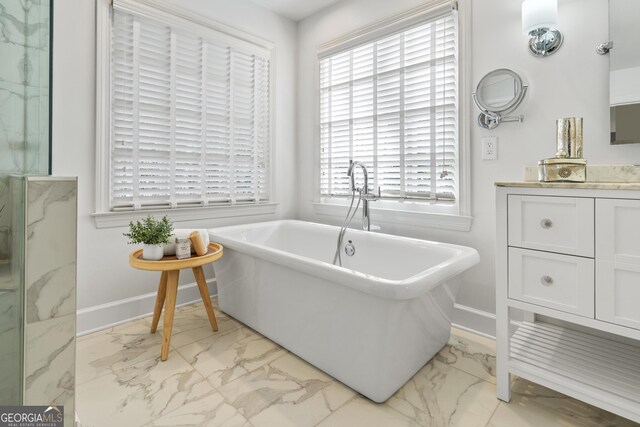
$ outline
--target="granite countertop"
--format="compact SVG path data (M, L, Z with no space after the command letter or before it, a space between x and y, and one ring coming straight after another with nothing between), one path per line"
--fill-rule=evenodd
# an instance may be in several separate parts
M514 181L512 182L496 182L495 185L499 187L541 188L551 188L574 189L591 189L614 190L640 190L640 182L593 182L589 181L581 183L571 182L550 182L528 181Z
M570 182L542 182L538 181L538 166L524 166L524 181L518 181L496 182L495 185L499 187L544 188L583 189L622 190L640 190L640 165L622 164L606 164L602 165L587 165L586 174L587 181L582 183Z

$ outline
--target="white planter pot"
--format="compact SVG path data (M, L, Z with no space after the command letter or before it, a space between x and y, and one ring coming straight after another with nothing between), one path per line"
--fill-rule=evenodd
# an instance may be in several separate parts
M163 245L148 245L144 244L143 247L143 251L142 258L146 260L161 260L163 257Z

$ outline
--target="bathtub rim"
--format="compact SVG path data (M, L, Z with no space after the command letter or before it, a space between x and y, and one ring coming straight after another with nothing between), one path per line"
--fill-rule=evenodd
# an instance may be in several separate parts
M248 228L289 223L309 224L317 227L338 229L339 227L315 222L296 220L275 220L214 228L207 229L211 240L222 244L228 251L233 250L309 274L336 282L362 292L389 299L411 299L427 293L440 284L461 273L479 262L479 255L476 249L464 246L388 234L382 233L374 233L391 239L433 245L455 251L455 255L442 262L405 279L397 280L387 279L343 267L336 266L329 263L298 255L294 253L224 236L224 232L234 232ZM361 230L349 229L356 233L370 233Z

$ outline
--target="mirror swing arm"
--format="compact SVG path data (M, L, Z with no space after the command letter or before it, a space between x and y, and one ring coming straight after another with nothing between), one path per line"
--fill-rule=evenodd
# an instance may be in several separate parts
M475 104L481 112L477 120L478 125L483 128L491 130L503 123L513 122L522 123L524 120L524 115L508 115L516 110L523 101L526 95L528 89L528 85L523 84L522 78L517 73L510 69L503 68L494 70L485 75L478 84L476 90L472 95ZM512 89L507 90L513 94L505 97L504 89L497 95L502 98L502 103L495 105L487 91L493 88L495 97L495 91L502 89L497 86L506 82Z
M482 107L478 100L477 94L474 92L472 95L474 102L481 112L478 117L477 122L480 127L491 130L496 128L500 123L522 123L524 120L524 115L503 116L502 113L490 111ZM521 91L513 108L506 113L511 112L517 108L524 99L529 85L523 85Z

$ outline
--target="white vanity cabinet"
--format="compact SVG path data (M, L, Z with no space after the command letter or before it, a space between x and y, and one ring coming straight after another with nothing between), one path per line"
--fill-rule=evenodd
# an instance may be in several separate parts
M636 421L640 423L640 184L570 183L521 182L517 183L498 183L496 193L496 295L497 381L498 399L510 401L510 375L517 375ZM512 314L516 309L521 313L515 322Z

